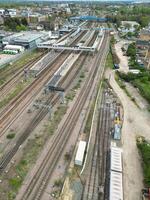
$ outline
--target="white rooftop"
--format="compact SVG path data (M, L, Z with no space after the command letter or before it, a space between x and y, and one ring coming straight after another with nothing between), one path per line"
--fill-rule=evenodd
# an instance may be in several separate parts
M109 193L110 197L109 200L123 200L123 194L122 179L122 173L111 171L110 178L110 195Z
M122 172L122 150L120 148L116 147L111 147L111 170L115 171Z
M135 25L139 25L140 24L135 21L121 21L122 25L129 24L133 26Z

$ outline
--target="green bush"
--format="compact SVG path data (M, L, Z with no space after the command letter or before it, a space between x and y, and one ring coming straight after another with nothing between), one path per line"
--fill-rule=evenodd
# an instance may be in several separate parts
M139 89L139 91L144 98L150 103L150 73L149 71L145 71L138 74L135 74L131 73L125 74L120 72L116 72L118 77L122 80L127 81L125 82L130 82L133 86Z
M57 187L62 187L63 185L63 181L60 179L56 180L55 179L54 186Z
M20 186L22 182L22 181L20 177L16 177L9 180L10 187L11 186L15 192L16 191L17 191Z
M6 136L8 140L9 139L13 139L15 137L15 133L11 133Z
M142 142L137 142L137 146L139 150L142 157L143 163L143 168L144 178L144 182L146 187L150 187L150 143L146 142L148 141L143 140Z

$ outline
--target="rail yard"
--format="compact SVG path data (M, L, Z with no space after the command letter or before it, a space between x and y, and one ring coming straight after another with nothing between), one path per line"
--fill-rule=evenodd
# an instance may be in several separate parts
M78 175L75 179L80 179L81 188L80 199L88 200L95 199L110 199L117 192L113 189L113 178L117 172L112 169L110 174L110 165L111 161L110 157L114 142L119 133L117 131L121 127L120 120L121 122L120 106L116 96L107 82L103 80L106 59L109 51L110 31L105 23L101 24L97 22L84 22L51 45L49 41L39 42L37 51L38 57L34 58L18 69L7 69L2 72L2 77L9 75L7 79L0 85L0 103L7 99L7 103L0 107L0 141L1 145L0 152L0 191L2 200L9 199L10 195L12 199L23 200L45 200L62 198L67 199L64 193L64 190L68 176L68 171L71 167L76 171ZM93 104L94 104L94 111L92 115L95 125L93 125L93 121L89 124L91 132L85 135L84 130ZM18 86L19 84L23 85L19 92L11 98L8 98ZM32 155L32 149L35 145L36 150L30 162L24 158L28 155ZM123 200L122 188L117 187L120 192L120 199ZM79 150L77 145L81 143L85 144L79 148ZM40 142L36 148L36 141ZM79 154L76 156L77 148ZM14 181L16 185L13 188ZM29 145L33 140L33 144ZM61 114L61 109L64 110ZM50 127L49 129L44 127Z
M0 0L0 200L146 200L150 199L150 122L150 14L150 0L109 0L76 1L40 0Z

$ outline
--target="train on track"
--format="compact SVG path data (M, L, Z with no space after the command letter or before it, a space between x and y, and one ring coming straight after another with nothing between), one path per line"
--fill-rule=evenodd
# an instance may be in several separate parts
M122 159L122 149L117 147L111 147L110 155L110 177L109 194L109 200L123 200L123 176Z

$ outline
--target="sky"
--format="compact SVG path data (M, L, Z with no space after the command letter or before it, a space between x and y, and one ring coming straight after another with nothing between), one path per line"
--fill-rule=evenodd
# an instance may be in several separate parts
M146 2L150 2L150 0L94 0L92 1L103 2L121 2L119 3L124 2L139 2L141 3L144 2L142 3ZM72 1L78 1L76 2L81 1L79 2L85 1L86 3L86 0L26 0L27 1L25 2L33 1L37 2L40 1L51 1L55 2L56 1L56 2L61 1L61 2L64 1L69 1L67 2ZM22 0L0 0L0 2L24 2L26 1ZM91 1L93 0L89 0L87 1Z

